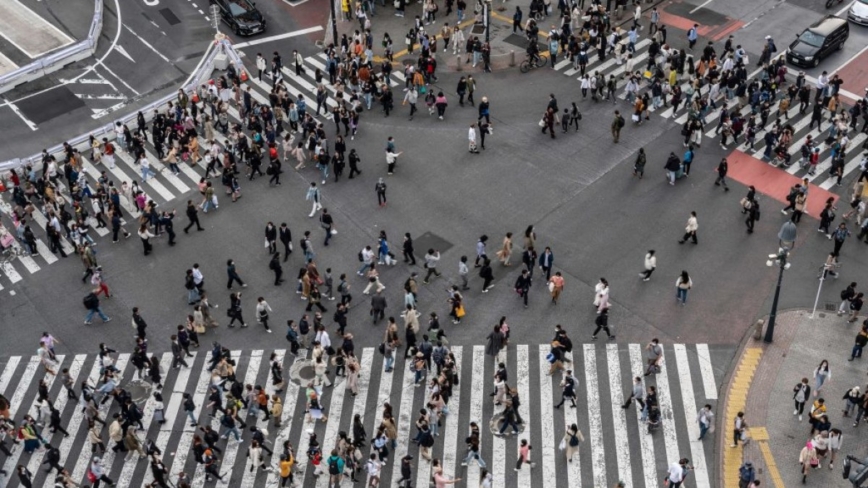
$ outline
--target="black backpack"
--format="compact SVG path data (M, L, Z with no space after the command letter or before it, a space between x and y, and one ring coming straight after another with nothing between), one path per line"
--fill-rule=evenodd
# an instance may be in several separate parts
M97 307L99 303L98 297L93 293L89 293L83 300L83 304L88 311Z
M329 469L329 474L332 475L336 475L340 474L337 459L331 458L333 459L329 459L328 463Z

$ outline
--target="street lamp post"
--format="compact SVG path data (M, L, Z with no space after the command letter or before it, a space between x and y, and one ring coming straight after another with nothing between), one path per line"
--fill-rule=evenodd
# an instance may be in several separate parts
M490 16L491 0L483 0L484 8L485 35L485 42L489 44L490 38Z
M774 331L779 298L784 270L789 269L790 265L788 258L789 251L793 249L796 240L797 230L796 226L792 221L788 221L783 224L778 234L780 246L778 253L773 255L769 255L769 259L766 264L771 266L778 262L779 268L779 273L768 324L764 338L764 342L769 343L773 342Z

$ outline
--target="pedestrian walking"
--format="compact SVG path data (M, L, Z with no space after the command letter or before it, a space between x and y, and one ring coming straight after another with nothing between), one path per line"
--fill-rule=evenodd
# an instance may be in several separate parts
M576 394L575 390L577 382L573 376L571 370L567 370L562 379L560 385L562 389L562 396L561 401L553 408L558 409L565 403L566 399L569 399L571 403L570 408L576 408Z
M718 175L715 181L715 186L723 186L725 192L729 192L729 187L727 186L725 178L727 174L728 170L728 164L726 158L722 158L717 168L717 173Z
M591 339L596 341L596 337L600 330L604 330L606 333L609 340L615 340L615 335L611 333L608 323L608 309L604 309L596 315L595 322L596 328L592 335Z
M521 275L517 279L515 283L514 288L516 292L523 300L525 309L528 307L528 300L529 290L531 286L531 279L528 270L524 269L526 270L522 270Z
M815 469L819 467L819 461L815 447L814 449L813 441L809 439L800 452L799 457L799 462L801 467L802 479L802 484L805 484L810 469Z
M683 270L679 276L676 281L676 301L680 302L682 306L686 305L687 295L693 284L691 279L687 272Z
M577 424L574 423L567 428L560 444L559 449L565 452L565 456L569 463L572 463L574 456L578 453L581 442L584 442L584 438L581 432L578 428Z
M385 207L387 202L386 193L387 186L383 178L381 176L375 186L375 190L378 199L378 203L380 207Z
M625 124L625 120L617 109L614 113L615 116L611 124L611 131L613 138L614 143L619 143L620 132ZM554 135L551 136L554 137Z
M437 265L440 259L440 253L431 247L427 252L424 258L425 262L426 274L423 280L423 284L429 284L430 277L434 275L440 278L441 274L437 269Z
M321 194L320 190L315 182L311 182L306 194L306 200L312 202L312 209L309 218L311 218L315 215L317 211L322 209L321 198Z
M517 472L519 472L524 464L529 464L529 469L533 469L535 467L536 463L530 461L530 456L532 447L527 439L521 439L519 447L519 456L514 469Z
M655 250L649 250L646 254L644 260L644 271L638 274L644 281L649 281L652 274L656 268L656 254Z
M862 327L860 331L857 335L855 339L854 345L851 351L851 355L848 361L852 361L856 358L861 358L863 349L868 342L868 318L863 323Z
M828 362L827 360L823 359L813 373L814 379L813 397L817 397L826 383L831 380L831 373Z
M683 238L679 240L679 244L683 244L690 238L694 244L698 244L697 237L698 224L697 215L696 211L691 211L690 216L688 219Z
M714 433L714 414L711 405L707 404L697 413L696 421L698 421L700 433L698 440L700 441L704 438L706 433L709 432Z
M636 401L640 406L643 411L645 408L645 389L642 378L638 376L634 378L632 389L630 395L625 402L621 407L623 409L627 409L633 401Z
M231 259L227 261L227 274L228 276L227 289L232 289L233 283L236 282L243 287L247 287L247 286L238 274L236 270L236 266L234 260ZM273 246L275 245L274 241L271 241L270 245ZM270 251L273 253L276 251Z
M637 158L634 164L634 168L633 175L634 177L638 176L639 180L643 178L646 161L646 155L644 151L644 148L640 148L637 155Z

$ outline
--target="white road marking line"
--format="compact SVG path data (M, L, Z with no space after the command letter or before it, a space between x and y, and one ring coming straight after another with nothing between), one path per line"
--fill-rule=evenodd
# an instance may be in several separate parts
M638 402L634 402L637 419L638 438L639 442L642 462L642 471L645 483L644 486L650 487L657 486L658 481L657 478L656 463L652 436L647 433L645 424L641 419L641 407ZM629 351L632 377L637 377L642 378L644 373L644 368L641 349L639 344L629 344ZM633 381L631 377L630 384L632 389ZM643 382L643 388L647 387Z
M664 360L660 364L660 372L655 375L660 411L661 422L663 427L664 441L666 452L666 463L675 462L680 459L674 413L672 409L672 405L666 361L664 356Z
M78 380L78 376L87 358L86 354L76 355L68 369L74 386ZM32 455L26 468L32 473L36 473L39 468L40 468L45 452L36 452ZM54 403L54 407L62 413L70 399L64 386L62 387ZM51 442L53 439L54 434L50 432L49 428L45 427L41 434L44 439ZM57 374L61 374L62 368L58 368ZM74 436L77 432L70 432L70 436ZM73 410L77 403L73 400ZM13 467L17 465L17 461L12 463Z
M2 28L0 32L5 39L29 57L34 59L73 43L74 39L25 5L18 0L2 2ZM27 26L23 33L20 29L9 28L14 25ZM25 42L31 42L26 48L20 44ZM43 45L50 42L50 46ZM32 50L39 49L38 53Z
M529 387L529 379L530 375L529 362L529 349L527 344L516 345L516 387L518 392L519 402L518 412L521 418L524 422L524 430L518 438L516 444L517 448L516 459L520 456L521 439L526 439L530 444L531 436L531 419L528 404L530 400ZM527 465L523 465L518 474L518 486L525 488L531 488L532 484L531 471L531 466ZM531 462L534 462L533 449L531 449L529 458Z
M607 344L606 349L612 413L614 428L614 437L618 466L619 480L624 482L626 486L633 486L630 450L627 431L626 411L620 407L624 402L621 387L621 376L619 345L615 344Z
M705 455L703 441L699 440L699 428L696 419L697 411L690 369L685 344L675 344L674 347L683 403L683 410L688 430L692 464L694 468L695 482L697 488L710 488L710 484Z
M37 126L34 122L30 121L16 105L12 102L4 97L3 100L5 105L9 107L32 131L37 131Z
M169 64L173 64L169 59L157 50L148 42L143 38L137 34L128 26L124 23L124 28L125 28L136 37L147 47L160 57L164 61Z
M165 453L170 436L174 433L174 426L177 415L183 403L183 395L186 391L192 367L180 368L167 403L164 402L164 417L165 423L159 426L159 432L156 442L158 448ZM125 463L117 482L121 486L131 486L132 477L138 464L139 457L136 457ZM142 421L145 425L145 432L148 431L150 420L153 415L154 406L149 402L144 411L146 420ZM143 485L153 481L152 470L147 470L144 477ZM172 354L167 352L168 356L165 372L171 367ZM195 363L198 353L193 351L193 358L185 359L191 365ZM184 430L186 430L187 419L184 414ZM161 394L167 394L166 387ZM148 407L152 408L150 413Z
M375 348L371 347L365 347L360 362L360 368L358 382L358 393L354 401L352 413L349 425L352 426L355 416L359 415L364 425L364 416L366 409L368 391L371 380L371 372L374 358ZM352 488L354 485L350 477L344 476L341 486L343 488ZM361 468L360 472L364 474L364 463L367 462L367 457L363 453L363 457L359 464ZM350 426L349 433L353 432ZM370 444L370 436L369 435L368 443ZM270 486L267 482L265 486Z
M546 359L550 346L541 344L539 350L540 407L541 434L542 446L541 452L542 464L542 486L547 487L557 486L557 476L555 458L557 454L555 450L555 439L553 411L552 384L548 372L551 366ZM522 403L526 403L530 398L526 398ZM526 422L531 420L526 418Z
M23 448L23 443L14 445L13 446L12 456L8 456L2 470L8 473L14 472L19 461ZM55 371L58 374L52 375L45 373L44 376L48 391L50 391L54 381L61 371L64 358L63 354L56 356ZM50 439L51 433L48 427L49 421L44 416L42 421L45 426L42 430L41 434L44 439ZM60 401L61 399L65 399L67 395L63 391L57 400L54 408L64 408ZM37 458L41 459L40 452L36 451L31 456L30 465ZM23 388L19 386L18 390L22 390L27 391L27 387ZM33 407L38 410L39 406L36 403ZM40 467L37 464L33 472ZM38 418L38 414L34 414L34 418Z
M139 460L138 454L129 459L124 461L122 471L119 478L117 479L120 486L129 486L133 474ZM151 393L142 408L142 424L145 434L148 430L153 417L156 405L156 401ZM107 440L106 445L109 449L103 454L102 460L107 472L110 472L115 457L118 453L111 448L113 443ZM162 354L160 361L160 367L162 372L167 372L171 366L172 358L172 353L168 352ZM167 381L164 376L164 383ZM110 424L109 419L105 420ZM144 439L140 438L143 444Z
M493 488L504 488L505 483L506 447L505 445L506 441L504 437L493 436L492 441L492 461L489 469L493 477ZM495 366L499 363L507 364L508 358L508 349L503 347L494 362ZM503 411L504 407L494 406L494 412ZM513 432L512 428L508 427L504 433ZM423 486L419 482L416 486Z
M92 458L88 455L79 456L72 471L72 480L78 482L84 482L86 472L90 465ZM130 355L125 353L118 356L115 366L119 371L116 375L120 382L123 377ZM111 423L107 415L115 399L111 399L100 405L99 410L99 416L106 421L107 425ZM114 454L108 449L103 456L104 460L107 456ZM100 362L96 360L97 365ZM109 463L105 466L111 466ZM85 429L85 436L87 435Z
M258 472L260 466L253 466L249 469L244 469L241 484L242 487L250 488L254 486ZM273 387L269 386L270 381L270 369L271 359L265 362L267 370L266 377L265 386L269 404L271 404L271 397L274 392ZM255 421L256 425L258 429L264 429L268 430L268 421L257 415ZM283 364L286 351L282 348L274 351L276 355L275 359L279 364ZM280 448L276 445L273 445L272 450ZM264 448L262 452L263 457L267 454ZM280 456L271 456L279 458Z
M297 398L299 394L300 386L292 380L286 380L286 391L283 406L283 413L281 419L281 426L273 443L274 448L278 448L282 449L284 442L288 440L291 432L293 421L293 417L296 407ZM267 480L265 486L272 486L278 482L279 476L279 456L272 456L271 462L271 466L274 471L268 473ZM300 349L300 353L296 359L296 361L307 359L307 349L302 354Z
M711 361L709 349L707 344L701 343L696 345L698 362L699 362L703 383L705 398L709 400L715 400L718 398L718 394Z
M570 486L578 487L582 487L581 464L581 460L582 456L580 443L579 449L574 457L573 462L567 462L567 473ZM562 407L564 414L564 434L574 424L578 425L578 408L572 408L565 402ZM576 369L572 352L567 352L563 355L568 362L569 368ZM586 445L596 442L592 431L585 438ZM599 402L590 401L597 396L590 396L590 390L589 388L588 405ZM575 390L578 394L579 379L573 375L576 382ZM577 405L582 404L577 400ZM602 437L597 440L601 441Z
M129 85L126 81L121 78L104 64L105 63L100 63L100 66L104 69L115 78L120 81L123 85L135 95L139 97L140 93ZM121 49L119 45L115 48Z
M65 428L70 433L70 437L64 437L59 447L61 458L58 464L65 466L73 444L77 438L79 434L81 423L85 416L81 409L77 407L77 402L73 407L73 414ZM95 359L91 370L86 380L90 385L94 385L99 378L99 372L100 368L98 359ZM53 478L47 477L42 488L51 488L55 487ZM85 442L86 444L87 429L84 429ZM78 394L80 395L81 391L79 386Z
M334 377L329 402L328 420L326 425L326 429L321 444L322 448L323 464L331 455L331 450L337 446L337 435L340 428L344 399L347 388L347 383L345 378L341 378L339 383L339 378ZM330 476L319 476L316 482L317 488L330 488L329 480ZM412 396L411 401L410 408L412 408Z
M170 201L174 199L174 195L161 183L157 180L155 176L152 176L143 182L148 185L166 201ZM119 149L115 152L116 160L120 159L130 169L140 177L140 166L135 165L131 155L125 151ZM113 174L118 174L113 170L111 170ZM151 169L155 171L153 167Z
M694 13L712 2L714 0L707 0L707 1L691 10L689 13L693 14Z
M488 422L483 417L483 391L485 387L484 365L485 355L485 346L478 345L473 347L472 364L472 373L471 396L469 406L469 421L476 422L480 430L479 454L481 458L483 454L483 440L488 437L483 433L487 427ZM474 458L467 463L465 475L461 478L468 480L480 480L480 469L478 463ZM469 433L469 423L466 428Z
M220 423L219 417L209 418L209 414L205 408L206 400L210 391L210 372L207 367L207 362L203 367L198 386L193 398L194 402L199 410L199 414L197 418L199 426L209 425L219 433ZM171 473L177 473L183 470L187 459L196 429L191 430L185 430L175 450L175 459L172 465ZM197 463L191 484L200 488L204 485L205 479L204 465ZM233 350L230 354L232 359L237 365L241 354L241 350ZM210 358L206 358L206 362L210 360Z
M403 379L401 387L400 405L397 411L395 421L397 429L397 447L391 452L392 458L393 472L391 480L394 481L401 479L401 459L408 454L408 445L410 441L410 432L411 426L414 422L413 399L416 388L414 386L415 374L408 369L409 365L413 363L412 359L401 363L399 369L403 370Z
M4 74L12 72L18 69L20 67L1 52L0 54L0 75L4 75Z
M157 172L166 178L166 180L182 194L188 193L191 189L175 175L168 166L164 165L153 153L146 149L145 152L146 157L150 163L150 166ZM180 172L184 172L186 174L197 184L201 177L189 168L189 164L182 161L177 162ZM191 171L194 174L191 176L182 169L180 168L185 168Z
M857 155L851 158L845 165L843 172L844 176L845 176L859 167L863 158L857 153L861 152L854 149L861 146L868 136L864 133L859 133L850 143L851 153ZM837 177L830 177L819 186L826 190L830 190L837 182ZM829 161L829 166L831 166L831 157ZM817 173L821 172L818 166Z
M233 440L234 436L229 436L226 440L227 444L224 450L221 468L228 467L226 471L220 473L227 482L231 482L239 449L241 449L242 444L246 444L243 438L239 441ZM252 350L245 375L243 385L256 384L263 353L263 350ZM244 461L241 468L243 470L247 469L246 461ZM247 416L249 409L243 415ZM249 446L245 445L245 449Z
M41 363L39 356L32 356L29 361L23 372L20 376L20 380L14 394L9 400L9 418L13 420L16 416L18 408L21 406L24 396L28 391L30 383L35 377L37 369L40 367Z
M94 100L125 100L127 97L117 94L105 94L101 95L85 94L75 94L75 96L81 99Z
M602 441L604 435L602 425L600 402L591 401L589 400L599 398L599 390L596 372L597 370L595 349L594 344L584 344L584 361L586 381L586 387L588 395L588 416L590 432L593 477L595 486L607 486L606 477L606 468L604 448Z
M322 26L315 26L281 34L258 39L251 41L234 44L234 49L239 49L265 43L290 38L324 30Z
M444 433L442 466L444 476L450 479L455 479L455 469L458 449L457 442L460 432L458 421L460 411L461 393L460 385L453 385L453 395L449 400L448 407L449 413L446 418ZM455 363L459 369L463 367L462 360L462 354L463 350L462 346L452 346L450 349L455 359ZM461 369L456 370L460 374Z
M21 356L11 356L5 364L3 372L0 376L0 394L5 394L6 390L8 386L15 374L15 371L21 359Z

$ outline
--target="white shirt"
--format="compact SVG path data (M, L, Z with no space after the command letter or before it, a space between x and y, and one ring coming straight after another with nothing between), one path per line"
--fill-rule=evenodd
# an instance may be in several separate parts
M476 136L476 132L475 128L471 127L470 126L468 133L468 137L470 142L475 143L477 139Z
M204 279L204 277L200 270L197 268L193 268L192 270L192 274L194 282L197 285L202 283Z
M675 482L681 482L684 478L684 471L680 464L676 462L671 464L668 471L669 477L669 481L674 483Z
M361 251L362 253L363 262L366 264L370 264L372 263L375 256L374 252L366 248Z
M331 342L327 331L324 330L317 332L315 340L319 342L323 349L326 349L331 346Z
M829 77L826 75L821 74L817 79L816 84L816 88L821 90L823 89L828 85Z

